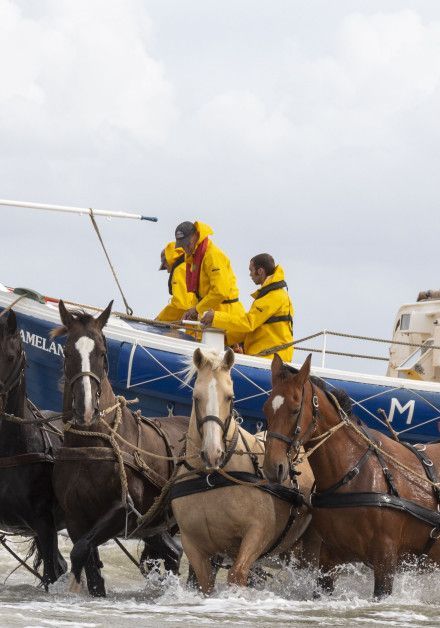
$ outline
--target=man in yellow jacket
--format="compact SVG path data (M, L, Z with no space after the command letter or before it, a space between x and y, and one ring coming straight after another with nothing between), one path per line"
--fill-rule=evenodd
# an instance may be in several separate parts
M155 320L162 321L180 321L187 310L195 305L196 299L195 294L187 292L186 285L185 253L182 248L176 248L174 241L167 244L161 253L161 264L158 270L167 270L169 274L168 285L168 289L171 296L170 302L165 307L157 316Z
M209 311L204 314L201 322L205 325L210 325L224 330L237 336L241 333L241 339L244 343L244 354L257 355L261 352L276 346L289 344L291 345L276 352L285 361L291 361L293 354L293 329L292 325L294 309L287 291L287 285L284 279L284 271L280 265L276 265L271 255L264 253L251 258L249 269L250 275L255 284L261 286L252 296L254 300L249 312L236 316L226 313ZM272 359L274 354L270 352L265 358Z
M196 320L204 311L211 310L233 316L239 316L245 314L245 310L239 300L239 293L235 276L228 258L225 253L210 240L209 236L214 233L211 227L199 221L193 222L186 221L177 226L175 233L177 247L183 248L185 252L187 292L195 294L196 303L187 309L184 318L190 320ZM228 337L228 343L235 342L234 338Z

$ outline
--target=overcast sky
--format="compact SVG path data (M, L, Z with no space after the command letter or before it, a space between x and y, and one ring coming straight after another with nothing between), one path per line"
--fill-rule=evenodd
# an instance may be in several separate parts
M414 301L420 289L439 288L440 1L306 0L0 0L0 198L142 212L159 218L158 224L103 219L99 222L130 303L140 315L155 316L167 300L166 275L157 271L160 250L173 236L175 225L183 220L202 220L213 226L215 242L231 257L245 306L253 287L248 275L248 259L258 252L269 252L284 266L295 309L295 336L300 337L324 328L390 338L395 313L402 303ZM1 207L0 281L8 285L31 287L45 294L104 306L113 297L123 307L88 218Z

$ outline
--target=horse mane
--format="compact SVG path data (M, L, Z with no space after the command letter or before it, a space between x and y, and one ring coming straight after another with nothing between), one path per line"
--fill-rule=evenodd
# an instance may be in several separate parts
M315 376L310 376L311 382L323 391L333 404L330 394L336 398L342 409L348 416L352 415L353 408L351 399L345 390L337 388L330 388L326 382L322 378ZM283 365L285 372L293 374L298 374L299 370L292 366L284 363Z
M93 316L81 308L76 310L69 310L69 312L74 318L78 322L83 325L87 325L91 320L95 320ZM56 338L67 334L68 330L64 325L53 328L50 332L50 338Z
M204 357L206 364L209 364L213 371L215 371L222 367L225 351L218 351L214 349L204 348L200 347L199 349ZM193 360L193 355L184 357L183 384L188 384L196 374L198 370Z

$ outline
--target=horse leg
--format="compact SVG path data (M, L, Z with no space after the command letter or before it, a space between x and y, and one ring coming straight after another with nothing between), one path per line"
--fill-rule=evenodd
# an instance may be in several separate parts
M340 562L327 546L322 541L321 545L319 559L319 568L320 572L317 581L318 588L328 594L332 594L334 590L336 574L335 569L340 563ZM314 593L314 597L319 597L319 591Z
M118 535L123 528L125 520L126 512L124 505L120 502L116 502L105 515L101 517L89 531L75 541L70 555L71 561L71 569L77 583L80 583L81 571L85 566L92 552L101 544ZM88 590L93 596L93 591Z
M169 534L170 533L166 531L159 535L144 539L145 546L140 559L141 565L146 565L141 569L144 574L149 572L153 566L153 561L160 559L164 560L164 566L166 571L171 571L178 576L180 562L183 551L179 542Z
M47 592L49 585L57 580L60 575L58 567L59 556L57 532L51 515L48 513L37 519L33 525L33 527L37 535L37 546L41 554L43 561L43 574L42 583Z
M103 565L100 559L98 550L95 546L91 551L85 566L85 571L89 593L94 597L106 597L105 583L100 571Z
M191 576L196 578L198 587L203 594L207 595L211 593L213 589L215 581L215 573L212 568L210 557L207 553L203 552L184 535L182 533L182 545L189 562L190 566L188 577L189 580Z
M377 601L392 594L394 578L397 566L397 556L393 545L389 544L388 548L381 546L373 557L374 583L374 599Z
M243 537L237 556L228 574L228 584L232 584L247 587L250 569L253 564L260 556L265 545L265 530L261 528L250 529L247 534Z

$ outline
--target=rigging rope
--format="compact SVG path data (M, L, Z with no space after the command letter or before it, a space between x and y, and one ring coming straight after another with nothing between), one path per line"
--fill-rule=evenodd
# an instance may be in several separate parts
M115 270L110 259L109 255L107 251L94 216L92 207L89 210L89 216L96 233L104 252L110 267L119 290L122 298L128 315L133 315L133 310L129 305L127 301L119 281Z

